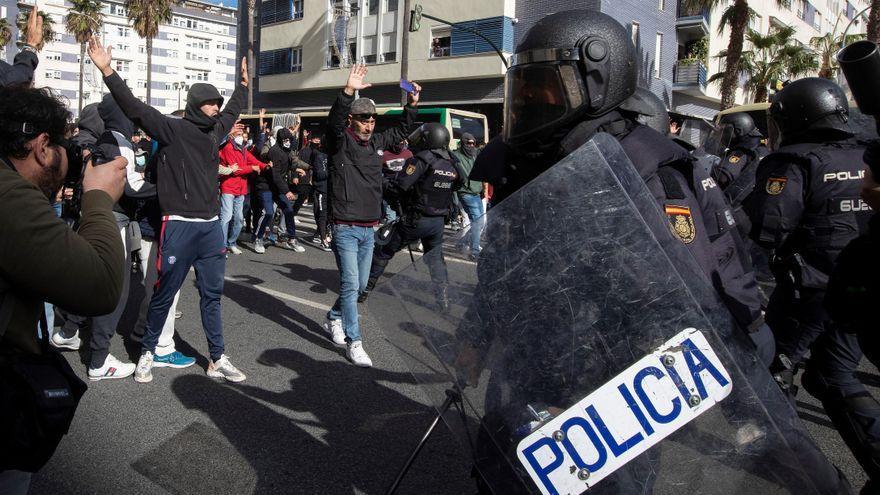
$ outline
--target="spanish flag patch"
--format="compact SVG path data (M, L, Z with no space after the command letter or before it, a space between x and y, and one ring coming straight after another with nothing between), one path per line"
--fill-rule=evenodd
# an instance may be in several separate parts
M688 244L694 241L696 234L696 229L690 209L686 206L670 205L665 205L665 211L669 220L671 229L674 235L680 239L683 243Z

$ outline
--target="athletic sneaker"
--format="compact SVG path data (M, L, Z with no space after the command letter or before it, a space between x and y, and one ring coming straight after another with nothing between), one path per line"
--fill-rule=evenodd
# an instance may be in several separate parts
M344 332L341 319L329 320L324 323L324 329L328 332L333 343L339 347L344 347L346 344Z
M245 380L246 378L245 374L232 365L228 357L224 353L217 362L210 361L206 372L209 377L216 378L223 378L231 382L240 382Z
M321 250L325 251L326 252L330 252L333 250L332 249L329 242L328 241L324 241L319 244Z
M125 378L132 375L135 371L135 364L122 362L111 354L107 354L103 366L97 369L88 368L88 374L89 379L94 381L108 379L118 379Z
M236 246L232 246L227 250L232 253L236 255L241 255L242 253L241 249Z
M143 383L151 382L153 378L151 371L153 366L154 358L153 354L149 351L144 351L140 357L134 373L134 378L136 382Z
M322 244L321 238L320 237L316 235L316 236L312 238L310 242L315 245L319 245Z
M153 359L153 367L167 367L180 369L188 367L192 365L196 362L195 358L184 355L177 351L163 355L155 355Z
M265 253L266 249L265 250L264 244L262 240L256 240L253 245L253 248L256 253L261 254Z
M81 340L78 335L78 330L71 338L64 338L60 331L54 333L50 339L51 346L61 349L77 351L81 345Z
M356 366L363 367L372 367L372 362L363 347L361 341L355 341L348 344L348 357Z
M300 245L296 239L291 239L282 245L284 248L292 250L299 253L306 251L304 247Z

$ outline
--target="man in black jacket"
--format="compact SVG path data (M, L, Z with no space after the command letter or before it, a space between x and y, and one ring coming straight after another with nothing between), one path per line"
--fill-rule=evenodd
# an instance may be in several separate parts
M351 70L345 87L339 94L330 111L325 139L329 163L329 208L332 225L332 247L340 273L340 295L327 315L326 328L336 346L347 346L349 359L358 366L369 367L373 365L362 346L358 323L357 302L358 293L366 288L374 244L374 229L382 215L382 160L381 151L405 138L413 131L420 89L414 82L415 91L409 94L410 103L405 107L401 121L397 127L375 134L376 109L372 101L366 98L355 99L355 92L370 87L364 80L368 69L363 65L354 65Z
M331 251L330 243L328 239L328 214L327 209L328 205L327 196L328 180L327 155L322 151L321 136L312 134L309 138L309 145L300 151L300 158L310 166L312 181L312 194L311 198L316 226L316 233L312 241L314 245L327 252Z
M245 375L234 367L224 352L220 305L225 269L225 239L219 219L219 195L217 177L219 162L219 146L238 118L248 82L246 60L242 62L241 79L224 111L220 112L223 99L215 87L201 83L194 84L188 92L184 119L173 119L137 99L110 65L112 60L110 48L105 49L95 37L89 42L89 54L94 64L104 75L104 81L117 103L130 120L164 145L159 152L156 168L158 195L163 221L160 234L158 254L159 279L151 301L142 345L143 349L135 374L135 380L142 383L152 381L152 366L175 367L175 363L162 361L153 355L174 296L183 283L191 267L195 268L200 295L201 316L209 346L210 358L207 370L208 376L238 382L245 380Z
M272 165L265 170L257 177L255 189L260 198L263 210L263 214L254 235L254 251L261 254L265 252L263 238L266 228L271 226L274 215L274 205L278 205L283 212L289 240L281 246L299 252L306 251L296 240L295 219L296 214L293 208L294 194L290 189L288 180L294 174L301 174L301 169L297 168L291 156L291 152L295 138L288 128L280 128L276 134L276 142L269 150L268 157Z

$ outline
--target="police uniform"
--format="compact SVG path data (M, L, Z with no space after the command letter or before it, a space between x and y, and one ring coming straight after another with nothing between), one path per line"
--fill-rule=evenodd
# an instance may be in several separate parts
M403 210L403 216L393 228L387 242L377 243L374 250L368 285L371 290L395 253L408 244L418 240L422 242L432 279L439 284L445 284L447 280L446 268L442 253L442 249L445 219L448 214L454 193L462 186L464 175L452 156L444 149L422 150L407 160L400 173L390 181L387 188L391 195L399 199Z
M801 143L784 146L764 159L759 166L752 204L752 237L759 245L775 251L770 265L778 283L769 301L766 318L774 333L778 353L783 354L795 365L802 361L809 346L821 334L827 315L822 304L828 279L840 251L863 230L870 215L870 207L859 198L863 147L850 140L828 143Z
M760 162L768 153L767 149L760 141L758 137L749 136L732 145L726 154L712 170L712 177L726 196L732 208L741 235L746 239L750 231L751 223L747 214L744 210L744 206L747 202L754 188L757 169Z

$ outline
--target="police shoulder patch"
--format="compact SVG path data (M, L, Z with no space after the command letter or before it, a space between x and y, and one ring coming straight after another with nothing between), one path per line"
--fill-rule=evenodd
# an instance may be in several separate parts
M769 177L765 185L765 190L768 194L773 195L779 195L784 189L787 182L787 177L783 176L779 177Z
M416 165L411 163L412 164L407 165L405 172L406 175L412 175L416 170Z
M665 205L665 211L669 220L672 233L684 243L689 244L694 241L696 234L696 227L689 207L674 205Z

